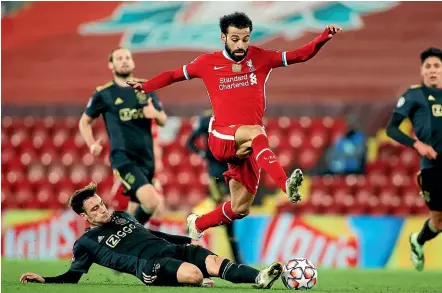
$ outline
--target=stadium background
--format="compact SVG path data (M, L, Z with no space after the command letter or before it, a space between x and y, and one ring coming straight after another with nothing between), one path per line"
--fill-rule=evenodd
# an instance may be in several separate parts
M277 258L284 260L303 255L322 267L410 268L407 237L410 232L419 230L428 212L415 181L419 161L416 152L397 145L386 137L384 127L399 96L412 84L420 83L418 53L429 46L441 47L442 19L442 2L392 2L202 2L80 2L46 2L2 4L2 178L2 256L8 258L52 259L70 257L73 242L84 230L85 225L76 215L65 209L67 199L73 190L92 180L99 182L99 193L110 203L109 192L114 179L107 159L109 147L98 159L90 155L77 129L78 120L94 88L111 80L106 64L108 54L115 46L124 45L135 52L136 76L150 77L159 72L181 66L203 52L221 49L216 18L237 9L247 12L254 22L253 43L267 48L285 50L297 47L313 38L327 23L336 23L346 31L331 42L313 59L306 63L274 71L267 85L267 113L266 126L271 144L287 171L300 166L308 174L304 188L305 200L298 206L289 205L268 176L264 174L252 215L236 223L235 232L240 241L240 250L249 264L267 263ZM184 147L196 116L210 106L203 84L197 80L177 84L157 92L171 118L166 127L160 130L160 140L164 150L164 170L158 175L170 211L163 227L166 232L184 233L184 218L190 210L205 211L212 207L207 200L207 179L205 162ZM361 130L367 135L367 162L363 174L327 175L318 171L324 163L327 151L347 130L349 117L356 117ZM427 268L442 268L442 237L426 245ZM222 229L217 228L210 231L205 238L206 245L217 253L229 255ZM107 137L101 119L94 127L96 135ZM412 134L410 123L401 126Z

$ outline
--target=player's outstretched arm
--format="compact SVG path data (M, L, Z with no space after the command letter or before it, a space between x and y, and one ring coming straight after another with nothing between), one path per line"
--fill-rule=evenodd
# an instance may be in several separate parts
M335 25L328 25L321 35L302 47L292 51L287 51L283 57L284 61L288 65L307 61L316 55L325 43L331 39L335 34L339 33L342 29Z
M182 68L174 70L165 72L158 75L151 79L144 82L141 82L137 80L132 80L126 82L131 86L137 91L145 93L154 91L172 84L186 79Z
M33 282L38 283L78 283L82 275L82 273L69 270L67 272L61 275L54 277L43 277L37 274L30 272L24 273L20 278L20 282L23 283Z

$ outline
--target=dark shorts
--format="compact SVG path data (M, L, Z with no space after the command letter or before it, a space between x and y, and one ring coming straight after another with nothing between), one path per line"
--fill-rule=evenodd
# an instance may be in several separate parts
M145 280L150 280L154 279L153 283L143 282L147 285L166 286L178 286L177 272L180 266L185 262L193 264L199 268L205 278L209 276L205 263L207 256L216 254L200 246L190 245L177 245L175 252L168 251L164 256L154 259L153 263L151 268L145 268L145 275L151 276Z
M441 183L442 177L442 167L433 167L431 168L427 168L420 171L418 175L418 182L421 188L421 193L427 205L431 211L442 211L442 187Z
M130 196L130 201L134 202L139 203L136 193L139 188L147 184L151 184L154 176L154 167L136 165L136 163L127 163L114 169L114 173L117 178L121 181L124 187L123 195Z

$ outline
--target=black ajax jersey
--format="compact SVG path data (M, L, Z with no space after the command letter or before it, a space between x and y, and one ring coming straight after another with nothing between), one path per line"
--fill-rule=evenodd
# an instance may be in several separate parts
M423 169L435 166L442 166L442 90L430 88L423 85L417 85L409 88L398 100L396 108L394 112L409 118L412 122L415 134L419 140L433 147L438 154L438 160L430 160L423 157L421 159L421 168Z
M130 86L122 87L112 81L101 87L98 87L90 99L84 113L93 118L97 118L101 114L103 116L110 142L111 149L110 160L113 168L116 168L128 162L124 162L120 159L126 155L130 158L135 158L142 161L149 166L154 166L153 141L151 130L151 119L144 118L143 109L148 98L152 98L152 102L155 108L160 111L163 110L158 98L155 93L150 93L146 94L138 93Z
M153 261L169 251L174 252L177 246L154 235L142 225L135 220L132 216L125 212L116 211L112 215L111 221L102 226L87 230L75 243L73 249L73 256L70 271L87 273L90 267L94 263L112 269L137 276L138 278L142 278L142 273L145 267L152 265Z

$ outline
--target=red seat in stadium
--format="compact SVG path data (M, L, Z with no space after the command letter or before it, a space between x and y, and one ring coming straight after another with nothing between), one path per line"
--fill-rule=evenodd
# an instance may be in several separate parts
M351 211L352 209L355 205L355 199L353 195L351 193L349 188L347 187L343 187L345 188L336 188L333 193L333 195L334 201L336 206L338 206L341 213L344 213L348 211Z
M62 154L57 153L55 149L45 149L44 151L43 149L40 155L40 161L43 165L47 166L54 163L59 161L60 158L58 157Z
M53 134L52 139L52 143L55 148L60 152L62 150L70 136L70 133L68 129L60 128L62 129L56 129Z
M65 131L70 135L74 134L78 129L79 118L78 117L70 116L66 116L68 117L61 118L57 120L55 131L61 130ZM98 123L98 120L102 120L103 119L98 119L97 118L94 129L97 125L102 125L104 126L104 122Z
M183 196L179 189L180 188L167 188L167 191L165 188L165 196L167 207L171 210L177 210L179 207L181 201L181 197Z
M291 130L288 135L288 140L291 147L295 149L299 149L302 146L304 139L305 136L303 131L301 130L303 129L294 129L296 130Z
M86 181L88 177L88 174L86 166L76 163L78 164L74 164L70 169L70 173L69 176L71 181L75 184L80 184Z
M50 184L42 184L36 191L35 196L36 196L34 204L33 204L35 208L49 208L54 207L51 203L57 201L54 195L54 185Z
M31 147L32 146L32 142L29 138L29 136L25 129L18 129L18 130L11 134L10 137L10 142L13 148L20 148L23 146Z
M310 170L314 167L315 167L319 160L321 155L321 151L317 149L311 148L306 148L301 151L303 152L299 154L298 160L298 164L301 169Z
M310 117L306 116L303 116L299 118L299 124L300 126L306 134L309 131L312 125L312 119Z
M187 202L188 202L190 206L195 206L198 204L207 197L207 193L206 193L199 189L195 188L190 188L187 193Z
M79 151L75 148L71 149L65 149L61 155L60 160L60 161L63 166L68 167L77 162L81 161Z
M269 141L269 145L272 150L274 150L278 148L280 144L282 139L285 139L284 134L278 129L270 131L267 132L267 136Z
M32 202L34 201L34 194L31 188L30 188L26 185L22 186L21 186L17 189L16 189L14 194L16 203L19 208L28 208L33 206Z
M112 178L112 171L109 167L102 163L96 163L91 166L90 167L90 172L89 172L91 180L97 183L97 184L103 181L105 181L108 177Z
M66 173L66 169L62 164L58 163L48 166L47 174L47 178L48 182L55 185L56 184L65 179L66 179L67 174Z
M282 116L277 119L277 123L280 130L284 133L288 133L290 128L291 128L292 121L289 117L285 116Z
M278 158L281 165L286 172L286 173L290 173L293 169L294 166L296 162L296 154L293 150L289 150L285 149L287 150L280 150L282 151L278 152L277 157Z
M56 121L54 117L52 116L47 116L43 118L43 124L46 130L47 130L51 135L56 124Z

